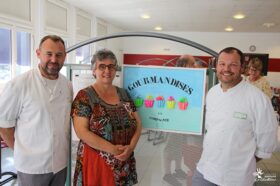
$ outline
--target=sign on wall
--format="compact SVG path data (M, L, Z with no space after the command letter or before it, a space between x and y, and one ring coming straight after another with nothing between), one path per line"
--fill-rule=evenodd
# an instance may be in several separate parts
M182 133L201 134L203 125L203 112L205 93L206 69L183 68L173 67L145 66L124 65L123 71L124 87L132 97L142 120L143 128Z

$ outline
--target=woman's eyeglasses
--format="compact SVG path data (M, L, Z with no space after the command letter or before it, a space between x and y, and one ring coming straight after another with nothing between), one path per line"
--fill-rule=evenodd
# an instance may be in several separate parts
M106 64L99 64L98 69L101 71L105 71L107 67L109 71L113 71L116 70L116 65L114 64L104 65Z
M259 71L256 69L251 67L247 70L254 72Z

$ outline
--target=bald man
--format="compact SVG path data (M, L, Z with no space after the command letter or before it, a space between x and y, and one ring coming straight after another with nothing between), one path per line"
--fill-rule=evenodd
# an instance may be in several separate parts
M176 66L179 67L194 68L195 62L195 58L193 56L189 55L184 55L180 56L176 63Z

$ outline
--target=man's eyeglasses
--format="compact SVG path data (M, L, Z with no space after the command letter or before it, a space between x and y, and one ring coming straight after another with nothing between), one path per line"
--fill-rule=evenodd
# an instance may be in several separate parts
M98 67L99 70L101 71L105 71L107 67L109 71L113 71L117 69L115 68L118 67L114 64L104 65L106 64L100 64Z

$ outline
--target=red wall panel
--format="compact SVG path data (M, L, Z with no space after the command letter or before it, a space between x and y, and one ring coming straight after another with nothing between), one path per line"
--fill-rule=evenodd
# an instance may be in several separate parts
M143 54L124 54L124 64L129 64L148 65L168 66L175 66L176 62L177 58L178 60L179 55L163 55ZM271 72L280 72L280 58L269 58L268 71ZM208 62L211 57L209 56L194 56L206 62Z
M269 72L280 72L280 58L269 58L268 69Z

